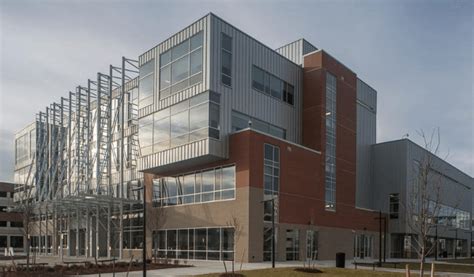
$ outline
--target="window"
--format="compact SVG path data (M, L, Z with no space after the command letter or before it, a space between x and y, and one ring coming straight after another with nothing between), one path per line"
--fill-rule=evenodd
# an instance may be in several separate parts
M199 31L199 33L188 39L168 50L160 55L160 100L179 92L189 87L202 82L203 54L203 33Z
M0 227L7 227L7 221L0 221Z
M144 155L152 154L153 150L152 146L153 142L153 115L149 115L149 116L144 117L139 120L139 139L141 150L141 154Z
M279 147L268 144L264 144L264 195L278 195L279 191L279 174L280 164Z
M373 252L373 243L374 239L373 235L359 234L357 234L354 238L354 257L362 259L367 258L372 258Z
M390 218L393 219L397 219L399 216L399 193L389 194L389 202L390 208L389 206Z
M223 33L221 33L221 81L224 85L231 86L232 86L232 38L229 36Z
M249 128L263 132L268 134L282 139L286 139L286 130L257 119L236 111L232 111L232 133L244 129Z
M152 59L141 66L139 70L139 109L153 104L154 86L154 73L155 61L156 60Z
M142 155L146 155L182 145L191 142L204 139L210 137L218 140L220 136L220 98L217 93L207 92L198 95L148 116L144 117L139 120L139 137L141 152Z
M264 200L275 199L272 201L265 201L263 206L264 210L264 222L272 222L272 216L275 215L275 221L278 221L278 201L277 197L279 193L279 180L280 158L279 153L280 155L279 147L268 144L264 144ZM273 208L274 208L276 214L273 214ZM275 207L272 207L273 204Z
M24 240L22 236L11 236L10 239L10 247L17 248L23 248L23 242Z
M21 221L14 221L10 222L10 227L21 227L22 229L23 225L23 222Z
M269 261L271 260L272 248L272 228L270 224L269 226L265 226L263 232L263 260L265 261ZM275 233L275 246L277 246L277 241L278 241L277 237L278 232L278 228L276 228ZM276 247L275 252L277 252L278 248L279 247ZM277 253L275 253L275 256L278 257Z
M299 260L299 230L286 230L286 260Z
M26 161L29 157L29 152L30 148L29 141L29 135L30 134L26 133L15 140L15 153L16 159L15 159L17 164Z
M181 229L161 230L153 232L153 254L162 258L168 258L214 260L229 260L233 259L234 249L234 228L221 228L217 227L215 228Z
M326 210L336 210L336 90L337 92L336 83L336 77L328 72L326 76L326 128L325 162L325 206Z
M253 64L252 71L252 87L256 90L272 96L289 104L292 105L294 104L294 86L286 82L266 71L254 65Z
M7 247L7 236L0 236L0 247Z
M198 203L234 199L235 197L235 166L230 166L226 167L220 167L188 174L171 177L165 177L153 180L153 203L154 207Z
M0 191L0 198L6 198L7 196L7 192L3 191Z

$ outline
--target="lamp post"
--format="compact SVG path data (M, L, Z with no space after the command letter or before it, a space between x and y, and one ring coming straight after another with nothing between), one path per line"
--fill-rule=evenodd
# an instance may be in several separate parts
M143 190L143 231L142 229L143 235L143 239L142 243L143 245L142 249L143 249L142 253L143 265L143 277L146 277L147 275L146 255L146 190L144 182L141 186L133 190L137 191L142 190Z
M272 268L275 268L275 206L274 208L275 197L272 198L267 200L262 200L261 203L271 202L272 204L272 245L271 252Z
M382 255L383 257L383 262L387 261L386 260L386 244L387 224L386 217L382 217L382 211L380 210L379 212L378 210L379 216L374 219L379 220L379 267L383 266L382 265ZM384 228L383 249L383 254L382 251L382 219L383 221Z

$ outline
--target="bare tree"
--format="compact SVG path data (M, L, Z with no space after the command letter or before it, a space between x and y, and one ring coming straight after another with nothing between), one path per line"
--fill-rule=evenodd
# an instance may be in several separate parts
M423 276L426 257L432 253L437 245L437 240L430 244L430 237L437 226L442 206L442 195L441 190L444 180L440 174L436 174L434 160L439 153L440 145L440 134L439 129L435 129L428 138L422 130L418 132L423 140L423 146L424 150L420 159L413 162L414 177L411 181L410 188L408 192L407 202L405 206L406 212L406 222L408 227L413 235L412 240L415 244L414 248L417 254L420 265L419 275Z
M234 229L234 250L241 236L242 232L242 224L241 226L239 219L234 215L236 214L232 214L229 222L227 222L227 225L233 227ZM232 276L236 275L235 274L235 250L231 261L232 269L231 267ZM228 273L227 267L226 264L225 259L223 259L224 269L225 267L225 272ZM242 267L242 260L241 263L240 270ZM243 256L245 252L245 248L243 254ZM242 256L241 261L243 258Z

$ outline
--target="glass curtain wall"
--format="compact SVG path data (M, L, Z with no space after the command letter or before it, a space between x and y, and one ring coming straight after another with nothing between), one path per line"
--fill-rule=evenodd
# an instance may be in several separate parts
M153 231L153 255L160 258L177 259L215 260L232 260L234 256L234 228L218 228L202 228L180 229L174 229Z

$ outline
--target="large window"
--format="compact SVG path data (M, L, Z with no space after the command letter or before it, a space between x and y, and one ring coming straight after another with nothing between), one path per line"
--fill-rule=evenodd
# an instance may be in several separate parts
M254 65L253 64L252 71L252 87L256 90L272 96L291 105L295 104L294 103L294 86L270 73Z
M257 130L279 138L286 139L286 130L282 128L275 126L263 121L249 116L245 114L234 111L232 111L232 133L244 129L249 128Z
M170 206L197 203L235 199L235 166L220 167L188 174L171 177L165 177L153 180L153 206Z
M232 86L232 38L229 36L223 33L221 33L221 81L224 85L231 86Z
M336 84L337 78L333 75L327 72L326 77L326 135L325 158L326 161L325 166L325 206L326 210L336 210L336 90L337 92Z
M152 59L141 66L139 70L139 77L140 75L139 84L139 109L147 106L153 104L154 96L154 75L155 61L156 60Z
M287 231L286 229L286 260L299 260L299 230L295 229L290 230L289 228Z
M234 253L234 228L197 228L193 229L177 229L153 231L153 255L161 258L180 259L224 260L232 260Z
M211 92L207 92L198 95L167 108L161 110L151 115L144 117L139 120L139 137L142 156L179 146L190 142L199 140L210 137L210 138L219 139L220 120L220 108L219 103L220 99L219 94Z
M202 82L203 56L203 32L199 32L199 33L168 50L160 55L160 99L163 99L171 95L201 82Z
M15 159L17 164L27 160L29 157L30 151L29 137L29 133L27 133L23 135L16 139L15 144L15 153L16 159Z
M23 248L24 244L24 240L23 236L11 236L10 239L10 247L17 248Z
M263 235L263 260L265 261L269 261L271 260L272 250L272 227L273 226L269 225L268 226L264 226ZM277 233L278 228L276 228L275 233L275 247L276 245L277 240L278 242L278 235L277 237L278 231ZM275 256L278 257L278 256L277 252L278 248L277 246L275 249Z
M272 201L263 201L264 213L264 222L271 222L272 220L273 213L272 209L275 208L275 221L278 221L278 200L280 177L279 179L280 161L280 154L279 147L269 144L264 144L264 200L275 199ZM276 207L272 207L273 204Z
M389 203L390 207L389 208L390 218L393 219L397 219L399 216L399 193L389 194Z

